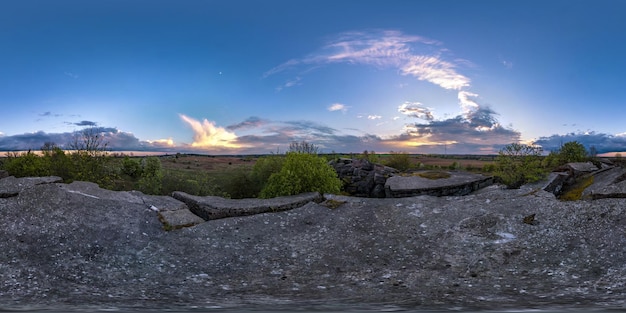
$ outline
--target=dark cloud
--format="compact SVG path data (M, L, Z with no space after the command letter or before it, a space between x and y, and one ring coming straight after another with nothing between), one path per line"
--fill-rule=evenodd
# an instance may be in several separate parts
M257 128L267 123L267 121L262 119L258 117L252 116L254 117L250 117L244 121L239 123L227 126L226 129L230 130L231 131L243 129Z
M534 143L543 147L544 151L555 151L559 149L561 145L567 142L576 141L584 145L588 151L593 145L598 153L617 152L626 151L626 134L616 135L612 135L603 133L589 132L584 133L570 133L563 135L554 135L547 137L541 137L537 140Z
M335 133L337 131L333 128L311 121L289 121L285 124L291 125L292 130L309 132L312 133L316 133L330 135Z
M0 136L0 151L14 151L39 150L44 143L48 142L52 142L63 148L68 148L74 140L79 140L83 132L87 131L102 138L102 142L107 144L106 148L112 151L125 151L129 150L138 151L166 151L162 143L154 142L141 141L131 133L120 131L118 129L109 127L93 127L73 132L57 133L48 133L41 131L33 133L20 134L9 136Z
M80 126L86 126L93 127L97 126L97 124L96 122L83 120L83 121L78 122L74 123L70 123L73 125Z
M446 152L452 153L495 153L503 146L514 142L518 142L521 138L521 134L517 131L505 128L500 125L495 117L496 113L488 107L480 107L465 114L443 120L434 120L427 123L413 123L405 125L407 133L393 139L397 142L405 141L409 143L414 142L422 151L431 151L435 150L441 153L441 146L445 145Z

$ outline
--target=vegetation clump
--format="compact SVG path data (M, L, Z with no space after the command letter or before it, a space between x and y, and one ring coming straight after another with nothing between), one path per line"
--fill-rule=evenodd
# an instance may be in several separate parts
M594 183L594 178L591 174L587 176L583 177L571 186L567 187L559 197L560 200L567 201L573 201L582 199L582 195L585 189Z
M316 191L322 193L339 193L342 184L333 168L327 163L325 158L319 157L315 155L307 153L289 152L286 156L283 164L279 172L271 174L265 186L260 192L259 197L264 198L269 198L281 196L295 195L300 193Z
M405 152L397 152L391 151L389 156L385 163L388 166L396 169L401 172L407 171L411 166L411 162L409 154Z
M451 176L448 172L442 171L428 171L424 172L420 172L416 174L418 176L424 178L433 180L438 179L443 179L448 178Z
M538 181L545 177L546 172L541 165L541 155L542 151L541 147L534 146L516 143L512 143L501 149L496 160L497 169L495 175L507 188L514 189L518 189L524 184Z

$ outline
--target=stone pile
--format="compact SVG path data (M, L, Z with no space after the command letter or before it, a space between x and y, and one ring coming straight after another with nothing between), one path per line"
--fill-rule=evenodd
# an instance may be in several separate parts
M356 159L341 158L330 161L329 164L333 167L344 184L344 191L353 196L361 197L382 198L386 197L385 188L386 180L399 172L396 169L382 165L373 163L365 159Z

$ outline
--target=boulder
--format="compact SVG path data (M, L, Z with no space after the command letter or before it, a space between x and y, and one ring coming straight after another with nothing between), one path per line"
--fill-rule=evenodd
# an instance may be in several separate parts
M268 199L227 199L215 196L198 196L190 195L184 192L176 191L171 196L185 203L194 214L206 220L210 220L230 217L251 215L269 212L277 212L294 209L303 206L309 202L323 202L323 197L317 192L313 192L290 196L279 197Z

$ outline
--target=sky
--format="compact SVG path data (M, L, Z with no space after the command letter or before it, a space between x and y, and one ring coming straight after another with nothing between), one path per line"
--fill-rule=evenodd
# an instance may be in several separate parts
M148 151L168 153L235 154L283 153L293 141L314 143L323 153L361 151L454 154L493 154L512 142L540 145L545 151L554 151L564 142L577 141L601 153L626 151L626 18L626 1L616 0L502 0L299 0L237 0L135 1L1 0L0 5L0 151L39 149L46 141L65 147L84 129L97 130L111 151Z

